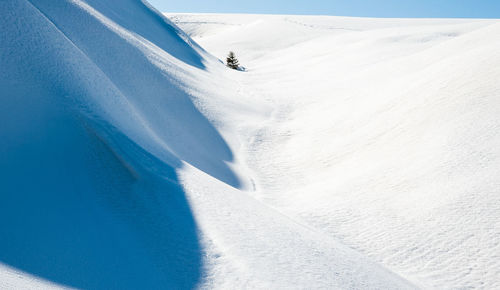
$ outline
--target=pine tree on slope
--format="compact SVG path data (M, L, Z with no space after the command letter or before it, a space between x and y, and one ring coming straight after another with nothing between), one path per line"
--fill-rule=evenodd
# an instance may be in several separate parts
M227 65L230 68L237 70L239 67L239 62L236 57L234 53L235 52L230 51L226 59Z

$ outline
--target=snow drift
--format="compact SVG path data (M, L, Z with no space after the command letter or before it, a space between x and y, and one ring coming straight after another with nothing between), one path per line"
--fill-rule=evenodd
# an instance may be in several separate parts
M498 149L499 77L499 22L478 20L420 20L248 15L172 15L188 35L144 1L138 0L6 0L0 2L0 288L171 289L214 288L293 289L382 289L498 287L499 252ZM232 71L190 39L190 34L219 59L234 49L248 72Z
M164 289L267 287L300 288L307 284L322 287L412 287L405 280L334 240L298 223L248 196L244 190L252 185L247 169L235 156L243 142L233 130L238 119L253 115L262 108L255 103L238 100L240 86L234 80L235 75L202 49L173 24L144 1L134 0L95 1L7 0L0 3L1 20L0 43L0 191L0 287L15 288Z
M232 153L218 132L192 102L187 90L194 81L194 72L204 67L204 52L165 18L140 1L21 1L1 1L0 64L0 124L0 168L1 172L0 219L0 262L59 284L80 288L107 289L174 287L190 288L197 283L201 273L201 257L195 223L182 190L178 184L175 169L187 162L229 184L237 186L239 181L225 163L232 161Z

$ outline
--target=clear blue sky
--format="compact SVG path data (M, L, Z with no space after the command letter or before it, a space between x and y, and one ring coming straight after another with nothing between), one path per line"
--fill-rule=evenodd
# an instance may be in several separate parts
M352 16L389 17L450 17L483 18L500 18L500 0L147 0L162 12L186 12L235 13L283 14L310 14Z

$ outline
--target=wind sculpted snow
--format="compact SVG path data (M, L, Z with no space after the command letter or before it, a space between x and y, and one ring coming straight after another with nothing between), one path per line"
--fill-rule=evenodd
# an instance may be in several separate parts
M189 161L202 170L233 186L238 186L238 179L225 163L233 159L230 148L204 115L197 110L185 88L193 71L203 67L201 51L187 43L178 30L140 1L120 1L119 11L101 7L101 13L94 9L91 2L77 1L38 1L10 0L0 2L1 21L0 42L0 124L0 168L1 172L0 217L0 262L57 284L86 289L194 288L202 276L202 255L196 223L175 171ZM107 18L105 14L118 18L122 26ZM130 17L138 10L142 19ZM155 36L148 40L147 30Z
M102 1L90 0L0 0L0 278L0 288L167 289L410 289L429 286L444 287L495 286L497 220L494 161L496 101L497 58L497 24L478 20L385 20L318 17L239 15L176 15L171 18L203 44L203 48L143 0ZM231 71L205 49L221 58L233 48L247 71ZM467 165L476 174L453 170L458 163ZM459 219L465 230L451 228L453 219ZM471 124L481 124L477 135L472 134ZM481 259L468 269L474 254ZM486 231L474 226L481 221Z
M0 2L1 21L0 42L0 123L0 178L0 287L15 288L152 289L231 288L251 287L298 288L308 285L319 287L356 287L363 285L378 288L412 287L406 281L333 240L322 236L248 196L252 178L236 155L242 143L232 130L238 119L253 116L262 109L256 102L238 100L240 86L225 66L194 43L181 31L143 1L79 1L10 0ZM236 116L231 122L221 117Z

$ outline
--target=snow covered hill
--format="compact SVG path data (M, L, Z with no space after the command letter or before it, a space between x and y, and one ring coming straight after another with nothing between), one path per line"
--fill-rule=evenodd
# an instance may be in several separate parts
M170 289L214 288L302 288L307 285L319 288L408 288L413 286L402 278L327 235L288 217L251 197L249 193L253 176L239 155L243 142L237 132L239 120L264 121L261 102L238 99L241 87L235 80L236 75L145 2L137 0L93 1L6 0L0 3L1 20L0 43L0 177L0 288Z
M53 288L110 289L380 289L499 287L500 222L498 185L499 65L500 24L492 20L396 20L320 17L237 15L168 15L173 23L143 0L0 0L0 257L0 288L14 289ZM219 59L234 49L247 72L228 70Z
M202 273L202 263L196 225L182 189L178 184L175 170L188 162L227 183L237 186L238 180L226 163L232 159L231 152L217 130L196 107L188 90L199 82L209 87L211 78L203 71L205 54L201 48L189 42L189 38L146 4L140 1L57 1L9 1L1 1L0 80L1 99L0 114L0 164L1 176L0 215L0 262L6 265L9 273L22 271L57 284L80 288L107 289L174 287L190 288L196 285ZM10 287L10 282L1 275L0 288Z
M449 19L380 19L310 16L218 15L166 14L170 18L207 50L223 60L229 50L234 51L248 72L235 74L235 81L241 85L239 98L262 103L261 114L268 120L252 123L247 120L238 120L239 134L244 142L237 156L248 165L256 187L250 195L320 233L340 241L419 287L443 289L500 289L500 78L500 20Z

